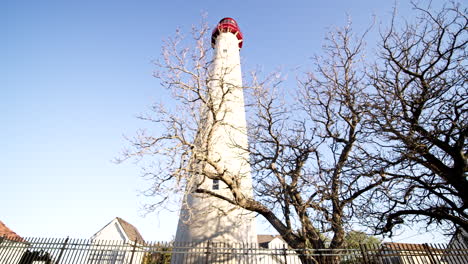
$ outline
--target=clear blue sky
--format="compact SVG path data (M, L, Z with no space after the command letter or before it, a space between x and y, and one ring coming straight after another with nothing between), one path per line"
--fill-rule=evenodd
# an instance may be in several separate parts
M361 32L371 23L373 14L377 15L377 24L388 22L394 1L357 0L301 1L160 1L152 0L114 1L50 1L2 0L0 5L0 109L0 220L22 236L68 236L86 238L91 236L113 218L119 216L135 225L147 240L168 240L175 234L177 213L142 217L141 204L145 201L137 194L147 184L139 178L140 168L132 163L117 165L111 162L126 144L123 135L133 135L137 128L148 125L134 118L137 114L146 112L150 105L161 100L161 89L157 80L152 77L153 66L150 61L158 57L163 39L172 35L178 26L187 32L191 25L200 22L200 13L207 11L210 26L226 15L235 18L243 31L245 42L241 54L244 62L243 69L248 70L260 65L267 71L280 67L288 71L301 66L299 72L306 71L310 56L319 51L323 38L329 28L346 24L346 14L351 16L356 30ZM398 4L402 16L411 17L410 7L406 0ZM410 232L399 237L400 241L422 241ZM294 80L294 73L289 73L289 79Z

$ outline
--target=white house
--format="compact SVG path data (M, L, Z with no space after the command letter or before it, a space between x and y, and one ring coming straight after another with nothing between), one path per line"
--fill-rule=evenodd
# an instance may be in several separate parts
M279 235L257 235L257 239L260 250L259 249L257 261L259 263L272 263L276 264L287 263L301 263L296 253L291 250L285 240Z
M91 237L92 243L91 252L88 258L88 263L104 264L119 264L124 263L128 264L141 263L144 256L144 249L146 243L136 227L135 227L121 218L116 217Z
M258 241L259 247L264 248L271 249L275 249L288 248L287 244L280 235L257 235L257 239Z

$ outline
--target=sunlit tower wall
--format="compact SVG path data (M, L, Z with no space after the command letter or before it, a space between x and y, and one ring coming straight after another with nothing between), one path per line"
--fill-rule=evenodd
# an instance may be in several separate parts
M223 18L212 32L213 60L209 78L208 89L209 96L212 100L218 120L223 120L219 124L212 126L213 121L212 112L206 109L201 109L203 120L200 124L199 131L200 144L204 143L209 152L208 157L224 168L225 173L239 182L243 194L247 197L253 197L251 171L248 161L249 155L246 150L248 145L247 132L240 60L240 52L243 42L243 36L235 20L231 18ZM257 244L257 238L254 214L250 212L234 206L226 201L203 194L188 191L182 204L175 242L188 243L196 245L202 245L210 242L235 244L248 243ZM199 188L206 189L226 197L232 198L231 192L222 181L210 179L201 175L191 175ZM173 255L172 263L198 263L198 259L191 257L178 257ZM205 134L212 129L209 139ZM216 263L216 259L209 262Z

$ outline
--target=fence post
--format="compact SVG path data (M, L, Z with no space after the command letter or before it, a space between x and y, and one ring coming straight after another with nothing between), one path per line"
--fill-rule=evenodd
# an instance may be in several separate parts
M368 264L369 262L367 254L368 253L366 249L366 245L362 244L359 244L360 250L363 258L363 262L364 264Z
M133 249L132 247L132 252L130 260L130 264L133 264L133 260L136 249L137 242L137 238L134 242Z
M437 262L434 257L430 248L432 248L426 243L424 243L423 246L427 253L430 259L431 264L436 264Z
M287 253L286 246L287 245L283 244L283 249L284 263L287 264Z
M68 244L69 237L67 237L63 245L63 247L62 247L58 257L56 261L57 264L59 264L64 252L66 248L67 242Z
M205 263L207 264L211 263L209 261L210 253L211 255L210 248L210 241L207 242L206 252Z

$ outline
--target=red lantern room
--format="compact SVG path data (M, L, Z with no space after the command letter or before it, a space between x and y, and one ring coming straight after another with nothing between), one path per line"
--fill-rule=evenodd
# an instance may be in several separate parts
M229 32L234 34L237 38L239 42L238 43L239 48L242 48L243 41L243 37L241 32L238 26L236 21L231 18L227 17L220 20L220 21L212 33L211 44L212 42L212 48L216 47L215 46L217 36L222 32Z

